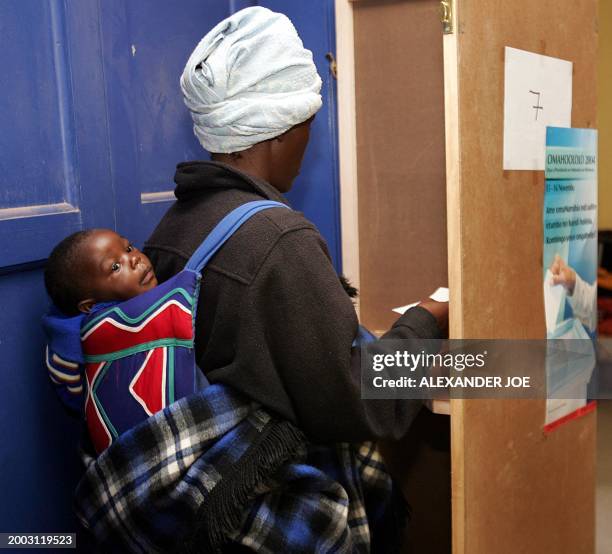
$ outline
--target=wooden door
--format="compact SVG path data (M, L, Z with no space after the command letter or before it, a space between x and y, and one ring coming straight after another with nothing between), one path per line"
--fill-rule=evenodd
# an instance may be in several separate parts
M503 171L502 166L504 89L504 47L509 46L574 62L572 127L596 127L597 0L545 0L455 0L455 31L444 38L445 63L449 282L451 290L451 336L457 338L525 338L542 339L546 336L542 288L542 272L544 171ZM592 554L594 550L595 462L596 413L569 422L548 435L543 432L545 401L451 401L453 500L453 552L457 554L521 553Z
M509 46L574 62L572 127L596 127L597 0L539 0L448 0L444 4L453 5L454 31L442 37L436 0L337 0L339 53L341 188L343 194L344 258L349 275L361 283L361 319L375 330L385 330L394 317L389 308L416 300L448 279L451 299L451 338L545 339L542 275L544 172L503 170L504 47ZM418 524L415 552L449 552L451 545L443 540L445 507L433 502L452 502L452 550L455 554L556 553L592 553L594 549L595 465L595 413L569 422L549 434L544 434L544 400L516 401L451 401L451 462L449 466L423 449L423 442L434 430L418 428L395 453L393 462L408 496L416 490L419 499L410 498ZM440 493L450 471L452 478L452 500ZM428 545L426 533L418 535L424 527L432 538Z

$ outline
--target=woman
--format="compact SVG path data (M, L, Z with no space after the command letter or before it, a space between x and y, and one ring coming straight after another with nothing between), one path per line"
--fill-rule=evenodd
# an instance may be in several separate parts
M140 551L391 552L396 514L391 482L373 443L354 444L371 439L403 435L422 405L416 401L362 401L360 397L360 351L352 346L359 326L351 300L333 269L325 243L316 228L298 212L277 208L260 212L244 224L210 261L203 273L195 327L196 358L211 387L175 403L114 443L89 467L77 493L78 512L106 547ZM226 214L249 201L267 199L282 202L299 171L314 115L321 106L321 82L309 52L286 17L257 6L240 11L218 25L202 39L187 63L180 85L193 118L195 135L212 155L212 161L179 163L176 175L176 200L144 246L160 282L180 271L199 244ZM430 301L408 311L383 338L441 337L446 320L446 306Z
M228 384L298 425L313 441L355 441L403 435L420 406L419 402L363 402L360 397L360 351L351 347L359 326L354 308L334 270L325 243L315 226L296 211L270 210L255 217L214 258L204 275L196 332L197 360L209 381ZM289 19L264 8L248 8L220 23L202 40L188 61L180 83L194 122L194 131L205 149L212 152L212 162L191 162L178 165L175 181L177 199L144 246L161 282L178 272L211 229L228 211L245 202L265 198L287 203L281 193L287 192L298 174L308 140L311 121L321 105L320 82L310 51L305 49ZM428 301L402 315L384 338L439 338L446 323L446 305Z

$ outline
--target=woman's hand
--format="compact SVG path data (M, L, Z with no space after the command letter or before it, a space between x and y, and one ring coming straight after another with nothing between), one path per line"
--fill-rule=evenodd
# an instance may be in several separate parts
M419 302L418 306L425 309L431 313L436 320L438 326L444 337L448 337L448 326L449 304L448 302L437 302L429 298Z

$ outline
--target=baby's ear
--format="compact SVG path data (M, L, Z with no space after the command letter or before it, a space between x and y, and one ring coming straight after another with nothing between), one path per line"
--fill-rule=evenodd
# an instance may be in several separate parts
M88 299L80 301L77 306L78 310L83 313L87 314L91 312L92 309L96 302L94 298L88 298Z

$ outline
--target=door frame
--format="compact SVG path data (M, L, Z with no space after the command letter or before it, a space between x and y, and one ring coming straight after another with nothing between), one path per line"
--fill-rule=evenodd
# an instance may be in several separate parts
M338 77L337 90L339 173L340 203L340 214L343 273L356 288L360 289L359 238L357 150L354 48L353 9L351 0L335 0L336 36L336 53ZM359 302L356 298L355 308L359 316Z

